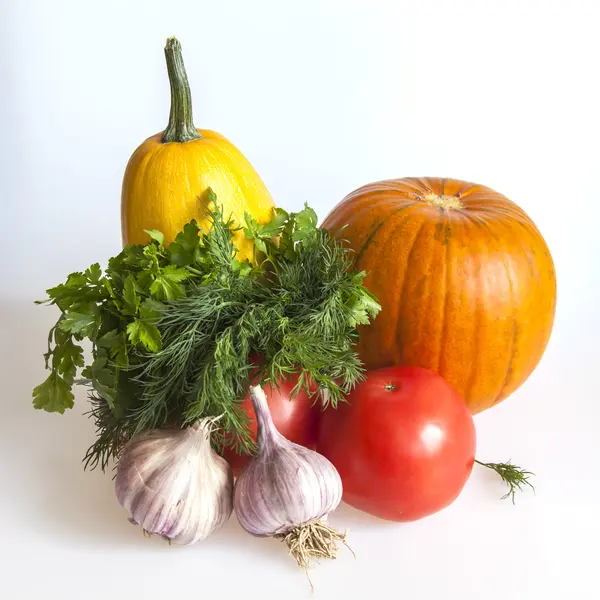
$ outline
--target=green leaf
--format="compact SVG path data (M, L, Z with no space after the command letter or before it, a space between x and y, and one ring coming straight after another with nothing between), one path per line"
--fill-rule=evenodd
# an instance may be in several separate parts
M157 242L161 247L164 243L164 234L158 230L154 229L144 229L144 232L148 234L151 238L153 240Z
M98 339L97 343L98 347L110 350L111 349L119 345L122 341L121 336L117 329L113 329L102 336Z
M61 310L65 311L69 309L75 304L81 302L85 297L88 290L88 282L86 276L82 273L76 272L69 275L65 283L46 290L50 302L55 303Z
M183 281L190 277L190 272L185 269L178 267L174 265L170 265L161 270L161 275L168 278L172 281L178 283Z
M187 251L177 242L173 242L169 247L170 258L172 263L178 266L185 266L193 264L194 260L194 254Z
M133 316L137 314L140 302L136 289L136 281L134 276L130 274L125 281L123 292L123 314Z
M367 312L371 318L375 318L381 310L381 306L378 301L376 297L372 294L365 288L361 291L361 299L364 305Z
M186 296L185 293L179 283L190 277L190 273L186 270L173 265L170 265L162 269L150 287L150 293L156 298L160 300L172 300Z
M318 221L318 217L315 211L311 208L305 202L305 208L301 211L295 214L296 225L299 230L307 230L305 231L313 230L316 228Z
M33 393L33 404L36 409L42 409L51 412L57 412L61 414L67 409L72 408L74 403L74 396L71 390L71 386L55 371L53 371L43 383L34 388Z
M205 273L209 273L214 270L214 259L209 250L201 245L199 245L196 249L194 253L193 263L194 267L198 268Z
M194 253L200 242L199 231L200 231L196 221L193 220L184 226L183 231L177 235L174 242L170 244L168 250L171 258L171 262L175 265L182 266L191 265L194 260Z
M244 218L245 216L246 227L243 228L243 231L247 239L254 239L259 236L259 224L257 220L249 213L245 211Z
M292 241L297 242L308 243L316 241L317 233L317 226L318 218L316 212L305 203L305 208L295 215L295 227L292 236Z
M69 275L65 284L64 284L66 288L71 289L78 289L85 286L87 281L86 276L80 272L70 273Z
M66 311L72 308L75 304L102 301L106 296L105 287L101 285L102 279L102 270L97 262L88 268L84 273L76 272L69 275L65 283L54 287L47 290L48 300L44 301L56 304L62 311Z
M80 346L73 343L70 337L65 341L57 344L54 349L52 355L52 366L59 374L63 376L65 380L68 384L72 384L77 372L77 368L84 366L83 350Z
M83 370L83 375L91 381L93 387L107 402L111 410L114 410L117 392L118 376L119 371L108 364L108 358L104 351L100 351L93 362L91 366L87 367Z
M260 246L256 243L260 240L267 241L281 234L286 223L290 216L284 209L278 208L274 210L272 218L268 223L260 224L250 213L245 213L246 226L243 230L247 238L255 240L255 245ZM266 247L263 243L260 248L266 254Z
M121 252L116 256L110 259L108 263L108 272L112 276L121 275L128 271L132 267L138 268L143 265L144 257L144 246L135 244L125 246Z
M146 298L140 307L140 317L145 320L151 322L159 318L161 312L164 308L164 304L150 298Z
M149 269L140 272L137 276L137 283L139 287L142 291L146 295L150 293L150 289L155 280L156 280L157 274L155 271Z
M264 240L260 239L258 237L254 239L254 243L257 249L266 254L267 254L267 248Z
M124 333L120 332L116 329L113 329L100 338L97 342L98 347L108 350L110 356L119 366L126 367L129 363L127 345L127 339Z
M274 209L274 215L272 219L272 222L277 224L278 227L283 226L290 216L288 212L284 209L279 207Z
M102 269L98 263L95 263L89 267L85 272L85 276L88 281L93 284L98 284L102 276Z
M279 235L282 231L286 223L289 218L289 214L284 209L278 208L274 210L273 218L268 223L259 225L258 230L260 237L267 238L271 238Z
M76 335L87 337L93 337L99 324L99 312L96 304L88 304L78 305L73 309L65 313L59 323L59 328L63 331Z
M159 246L152 244L147 244L149 245L143 246L142 251L143 255L149 259L154 263L158 258L160 251ZM138 258L138 262L140 262Z
M248 277L252 271L253 268L251 263L247 259L243 262L236 258L234 258L232 262L232 266L233 272L237 273L241 277Z
M121 335L122 342L120 345L113 348L109 351L112 359L118 367L121 367L125 369L129 366L129 357L126 334Z
M112 284L110 280L106 278L105 278L103 282L104 285L110 297L114 300L117 298Z
M154 324L140 319L136 319L127 326L127 334L128 332L130 342L135 345L139 343L143 344L146 349L151 352L157 352L161 347L161 339L160 332Z
M354 328L358 325L367 325L369 322L369 317L365 306L361 303L359 299L354 298L346 304L349 311L348 318L348 322L349 326Z
M279 242L279 252L287 261L293 261L297 255L295 248L294 240L292 239L295 223L295 218L290 218L284 226Z

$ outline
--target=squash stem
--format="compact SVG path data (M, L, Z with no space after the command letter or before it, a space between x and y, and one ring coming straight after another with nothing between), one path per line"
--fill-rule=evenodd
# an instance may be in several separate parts
M177 142L182 143L198 139L202 137L194 125L193 120L191 92L183 60L180 42L174 36L167 40L164 52L166 60L171 92L171 105L168 125L163 133L162 139L163 143Z

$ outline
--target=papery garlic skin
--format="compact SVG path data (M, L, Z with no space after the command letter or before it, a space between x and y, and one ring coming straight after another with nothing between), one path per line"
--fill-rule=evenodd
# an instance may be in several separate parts
M234 493L234 503L237 517L242 527L251 534L258 536L270 536L284 534L293 528L324 518L338 506L342 497L342 483L338 472L330 461L318 453L289 441L276 430L270 415L263 390L259 387L251 387L251 395L257 417L259 452L241 473L236 482Z
M175 544L190 545L204 539L223 525L230 517L233 507L233 475L230 465L212 450L210 442L211 419L204 419L184 429L157 429L133 438L126 445L118 463L115 487L118 502L131 514L131 520L148 532L160 535Z

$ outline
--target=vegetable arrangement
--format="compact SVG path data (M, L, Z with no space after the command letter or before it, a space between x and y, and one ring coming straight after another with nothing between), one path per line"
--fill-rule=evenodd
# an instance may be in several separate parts
M74 385L86 387L98 436L84 457L86 468L116 464L115 492L132 523L175 544L190 545L209 536L226 522L234 508L241 526L253 535L280 538L301 567L308 569L312 559L333 558L347 537L324 522L341 500L391 522L417 520L445 508L461 493L475 463L496 471L508 486L507 498L530 484L531 473L510 463L486 463L475 460L476 438L472 414L499 402L524 381L538 363L550 335L555 303L555 280L551 257L539 232L521 209L490 189L451 180L398 180L365 186L342 201L319 229L317 214L307 205L296 214L275 207L262 182L239 152L221 136L193 127L190 91L178 41L171 38L165 50L171 86L171 114L167 130L143 143L131 158L124 178L122 202L123 249L103 269L96 263L49 290L43 303L55 305L61 314L49 334L45 363L50 375L32 391L34 407L59 414L74 406ZM83 341L90 344L89 359L84 352Z

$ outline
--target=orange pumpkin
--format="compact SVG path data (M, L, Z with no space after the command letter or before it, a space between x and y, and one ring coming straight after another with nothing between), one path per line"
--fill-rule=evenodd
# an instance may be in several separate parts
M556 282L554 265L545 241L529 216L509 199L487 187L457 180L436 178L407 178L369 184L353 192L334 208L322 226L348 242L354 251L354 266L367 272L365 286L379 298L383 310L372 324L361 331L358 351L367 368L401 365L421 366L440 373L462 396L474 414L503 400L523 383L538 364L548 342L553 324L556 300Z

